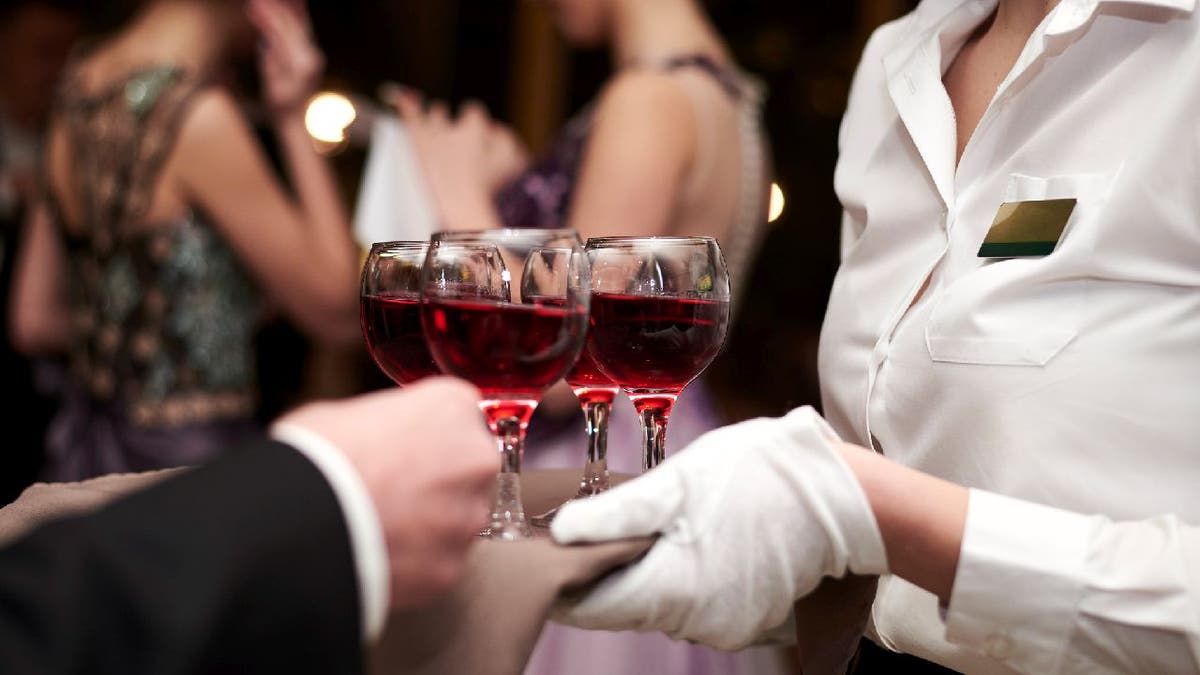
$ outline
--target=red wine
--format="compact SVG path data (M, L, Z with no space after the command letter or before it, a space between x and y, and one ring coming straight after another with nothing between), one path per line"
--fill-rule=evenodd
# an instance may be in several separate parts
M572 387L573 392L581 404L602 403L612 404L621 389L615 385L607 387Z
M433 357L444 372L468 380L481 390L484 400L527 400L536 403L547 388L562 376L573 364L581 348L586 327L586 317L583 313L543 304L519 304L499 302L433 299L423 305L424 325Z
M422 330L419 298L416 294L366 295L360 298L360 319L365 340L372 357L380 369L397 384L403 385L441 372L430 353Z
M581 351L575 365L564 378L581 403L600 402L611 404L619 390L618 386L605 374L599 368L585 346ZM562 307L566 304L565 298L540 296L526 296L525 301L547 306ZM591 342L590 333L586 344Z
M611 379L632 394L678 392L705 369L718 353L724 341L729 315L729 301L661 296L637 296L596 292L592 297L590 331L588 345L589 353Z
M611 404L619 390L618 386L606 375L599 368L585 347L571 371L566 375L565 379L579 400L585 404L593 402ZM586 342L590 345L592 340L590 334Z

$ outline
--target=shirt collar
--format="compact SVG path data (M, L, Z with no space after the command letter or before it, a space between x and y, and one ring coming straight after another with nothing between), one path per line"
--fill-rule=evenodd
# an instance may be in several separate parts
M999 0L924 0L909 17L906 34L882 60L890 95L900 116L925 164L942 199L949 207L954 202L953 184L955 173L955 136L952 122L954 114L941 83L941 78L950 58L978 25L996 8ZM1007 93L1045 51L1048 40L1073 33L1087 25L1102 4L1136 4L1177 11L1193 11L1198 0L1061 0L1030 38L1008 75L996 90L995 99Z
M1049 36L1065 34L1075 30L1088 22L1101 5L1112 4L1137 5L1191 13L1195 8L1197 0L1063 0L1054 11L1044 33Z
M1194 11L1198 0L1061 0L1060 4L1052 11L1055 15L1048 27L1047 34L1059 34L1077 28L1088 20L1100 5L1111 4L1123 4L1147 6L1190 13ZM931 31L936 31L948 16L965 5L971 5L976 13L983 14L995 10L998 0L924 0L913 13L912 29L907 44L916 44Z

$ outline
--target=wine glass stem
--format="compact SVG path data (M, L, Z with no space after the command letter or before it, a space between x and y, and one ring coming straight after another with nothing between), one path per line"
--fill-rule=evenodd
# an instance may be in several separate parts
M522 502L520 482L520 468L524 437L524 425L519 417L500 418L495 427L501 450L501 469L497 477L497 487L495 503L493 509L491 531L493 538L510 539L522 538L530 534Z
M643 455L642 468L644 472L655 467L665 459L665 443L667 424L673 401L656 400L645 405L640 402L634 402L641 417L643 436Z
M606 457L608 422L611 404L604 401L589 401L583 405L587 443L587 454L584 471L579 490L578 496L583 497L594 495L609 489L609 477Z
M519 474L523 449L523 431L520 419L514 416L500 419L496 424L496 430L501 448L501 472Z

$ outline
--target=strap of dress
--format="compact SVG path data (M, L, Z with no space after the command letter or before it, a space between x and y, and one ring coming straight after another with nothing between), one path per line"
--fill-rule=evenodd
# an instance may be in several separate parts
M137 135L137 146L128 171L130 183L123 214L125 223L138 224L150 208L160 173L175 144L194 95L202 88L203 83L175 68L168 73L127 85L126 94L128 100L132 94L142 97L141 102L135 106L138 116L144 120L141 133Z
M755 77L732 68L722 67L705 54L687 54L669 58L657 65L658 69L669 72L690 68L709 75L731 99L738 109L738 115L741 180L736 219L722 243L722 248L736 297L748 283L749 267L765 234L769 177L771 173L770 158L762 118L762 106L765 99L765 86Z
M742 178L737 215L723 248L731 276L735 298L741 295L749 280L750 266L766 233L769 190L773 169L766 133L762 118L762 103L765 98L765 87L756 80L747 78L747 88L739 109L739 142L742 170ZM734 302L735 309L740 303Z
M87 228L94 232L106 229L110 241L119 235L118 228L140 222L150 206L159 173L172 148L192 97L204 84L176 66L156 65L138 69L94 93L84 94L74 72L64 80L56 110L63 122L70 145L76 190L82 201L82 214Z
M733 100L740 100L747 94L745 76L734 70L720 66L710 57L704 54L685 54L671 57L661 62L657 67L661 70L669 72L687 68L694 68L712 77L725 93Z

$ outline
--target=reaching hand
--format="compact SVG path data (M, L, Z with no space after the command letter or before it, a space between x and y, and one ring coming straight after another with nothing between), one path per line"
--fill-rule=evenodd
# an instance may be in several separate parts
M248 16L259 32L261 40L259 62L265 103L276 116L301 113L319 83L324 67L324 57L314 41L311 26L303 0L250 0L247 6Z
M432 191L444 220L452 227L480 227L477 216L480 209L486 210L496 192L520 173L529 163L528 152L511 129L492 120L484 106L477 102L466 102L460 108L457 118L451 118L447 105L434 101L426 111L421 96L412 90L401 89L392 95L390 102L396 107L417 151L426 181ZM459 214L469 214L460 219Z
M658 534L658 540L642 560L604 580L580 599L563 601L555 610L555 620L585 628L654 630L724 649L740 649L788 620L793 601L813 590L824 576L883 573L887 562L878 527L860 486L832 445L838 437L812 409L804 406L779 419L757 419L709 432L645 475L595 497L566 504L552 523L552 534L559 543L592 542Z
M447 378L434 378L397 390L366 395L346 401L307 405L281 419L280 423L302 427L319 434L342 451L357 470L368 489L382 525L390 565L391 608L416 607L448 589L460 576L467 550L487 520L498 467L496 446L477 409L478 392L464 382Z

